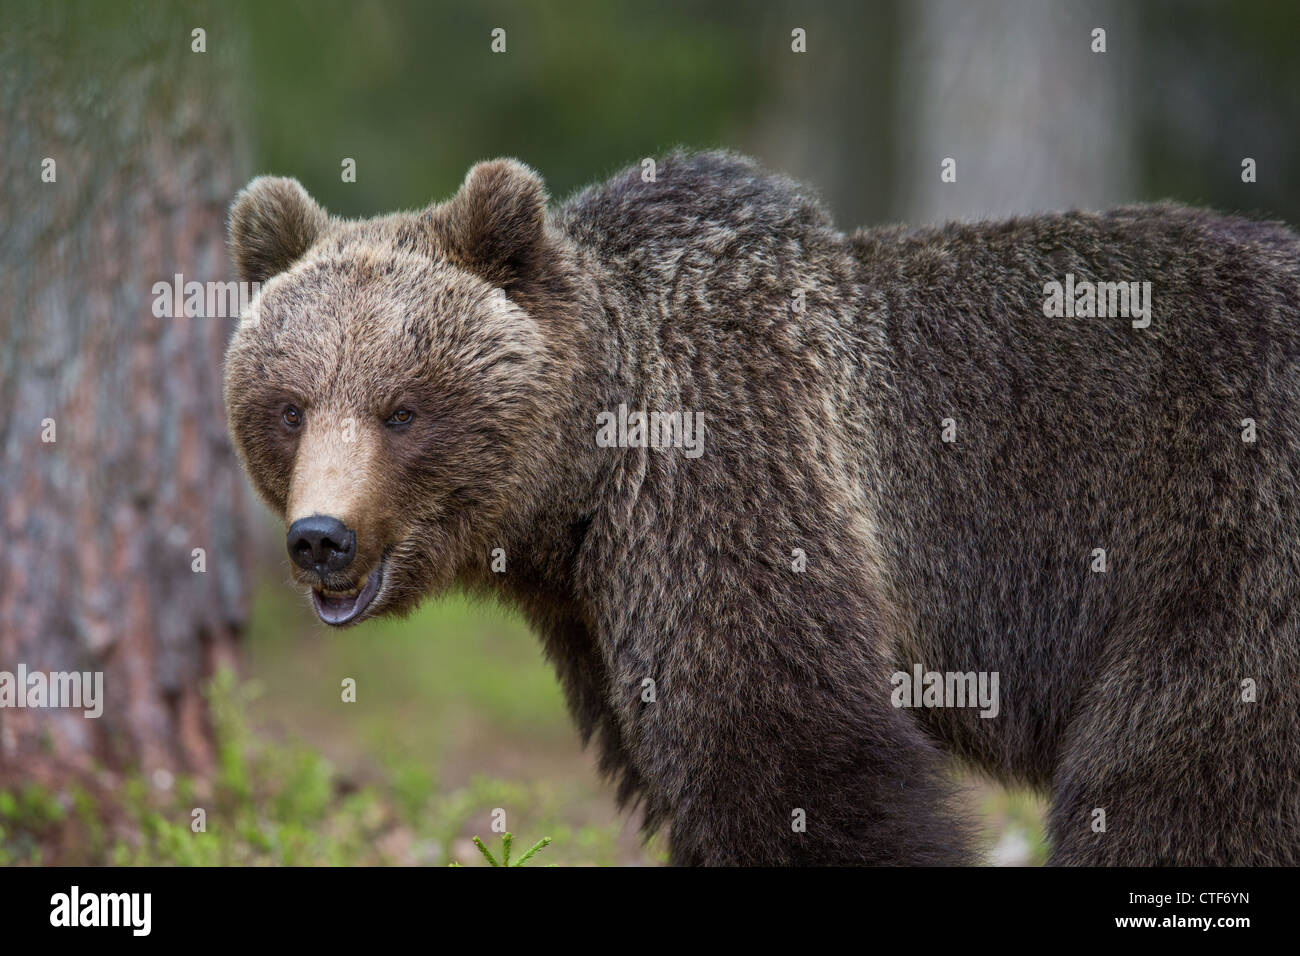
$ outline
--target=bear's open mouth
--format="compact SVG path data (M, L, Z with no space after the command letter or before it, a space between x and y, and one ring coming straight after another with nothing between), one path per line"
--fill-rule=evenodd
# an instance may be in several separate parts
M353 589L342 591L312 588L312 598L314 607L319 617L324 623L336 626L345 625L357 619L368 607L378 592L382 581L386 554L371 572Z

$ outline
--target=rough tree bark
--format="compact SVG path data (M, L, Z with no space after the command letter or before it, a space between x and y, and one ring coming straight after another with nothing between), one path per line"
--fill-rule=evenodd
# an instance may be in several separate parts
M232 318L155 318L153 286L178 274L200 281L230 279L223 239L224 206L234 191L233 108L229 101L231 41L217 14L196 16L165 5L12 5L0 15L0 503L0 671L103 671L103 717L89 720L78 710L0 708L0 786L30 780L54 783L97 770L196 771L211 762L211 737L201 687L220 662L233 661L245 607L242 484L225 432L219 369ZM191 30L204 27L208 53L192 52ZM43 160L54 159L55 182L42 182ZM206 571L194 571L195 548L205 549Z

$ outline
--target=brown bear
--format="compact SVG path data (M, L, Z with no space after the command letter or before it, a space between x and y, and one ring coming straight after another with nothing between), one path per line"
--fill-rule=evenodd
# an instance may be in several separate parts
M455 197L422 211L353 222L330 217L291 179L257 178L233 202L229 238L242 279L264 283L229 346L225 383L231 433L254 486L286 524L294 572L322 620L338 626L410 609L453 586L506 597L525 613L554 663L584 740L597 739L603 767L680 864L956 863L975 859L971 831L955 810L950 760L1051 793L1051 861L1076 864L1300 864L1300 422L1300 242L1288 228L1166 204L927 228L839 232L810 190L729 153L677 153L659 159L653 178L634 167L551 208L539 176L513 160L477 164Z

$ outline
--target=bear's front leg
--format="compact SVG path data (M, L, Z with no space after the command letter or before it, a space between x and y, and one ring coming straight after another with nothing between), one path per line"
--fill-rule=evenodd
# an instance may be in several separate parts
M906 713L891 706L885 668L872 649L868 619L859 617L857 632L839 630L834 607L822 608L795 622L786 608L744 623L713 605L663 619L652 648L629 634L614 670L613 691L631 758L643 782L648 827L666 828L672 862L679 865L745 865L954 864L970 862L970 834L951 816L952 786L942 758Z

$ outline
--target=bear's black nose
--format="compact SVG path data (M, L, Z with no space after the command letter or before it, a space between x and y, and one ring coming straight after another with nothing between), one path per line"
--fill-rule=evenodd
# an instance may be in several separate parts
M291 525L287 537L287 548L292 559L302 568L315 571L323 577L329 572L343 570L352 562L355 555L355 533L334 517L323 515L312 515L298 520Z

